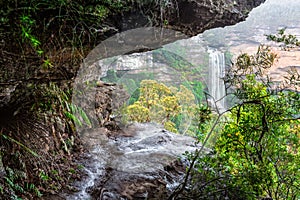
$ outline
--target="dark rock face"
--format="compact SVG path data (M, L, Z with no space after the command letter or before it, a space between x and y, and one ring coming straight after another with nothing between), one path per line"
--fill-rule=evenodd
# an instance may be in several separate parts
M127 173L115 171L111 171L106 174L106 181L103 181L103 179L96 184L92 189L91 195L93 199L101 199L105 200L118 199L150 199L155 200L167 199L170 194L170 190L168 190L167 183L168 180L164 180L166 176L169 181L178 181L178 177L183 177L185 169L184 165L178 161L174 161L164 167L160 172L145 173L137 174Z
M122 32L130 29L149 26L159 26L182 32L190 36L198 34L208 29L232 25L244 20L252 9L258 6L266 0L220 0L216 1L206 0L169 0L167 1L162 1L156 4L152 2L150 5L146 3L139 5L139 12L133 11L124 14L121 23L115 28Z
M93 128L104 127L108 128L110 130L114 130L118 129L120 122L119 110L129 98L129 94L119 85L109 83L105 83L101 81L96 82L92 83L91 82L92 86L87 86L86 84L78 85L81 87L76 87L76 91L83 91L84 95L80 94L74 95L72 100L74 104L78 105L85 111L88 116ZM78 126L77 131L79 134L86 129L92 128L88 126Z
M97 93L96 91L95 98L95 110L98 122L101 127L103 126L113 130L117 128L119 121L118 116L113 112L117 112L129 98L129 96L125 90L120 86L112 84L110 85L101 85L106 83L98 82Z

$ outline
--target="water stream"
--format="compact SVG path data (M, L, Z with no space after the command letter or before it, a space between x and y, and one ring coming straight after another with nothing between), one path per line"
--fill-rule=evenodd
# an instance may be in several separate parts
M208 49L209 57L209 79L208 83L209 93L211 96L210 102L212 107L217 110L221 112L225 110L226 109L225 94L226 96L225 85L223 79L225 75L225 58L224 53L218 50L214 49Z
M182 180L183 174L176 176L170 179L166 178L171 176L168 171L165 171L165 166L175 160L186 151L194 151L197 147L193 138L172 133L164 130L160 125L149 123L147 124L133 124L123 129L115 137L107 137L103 128L99 128L85 133L83 139L89 150L89 158L85 170L87 175L86 179L75 184L79 191L77 193L65 195L66 200L83 200L96 199L91 193L99 188L104 191L101 195L101 199L120 199L124 193L123 189L128 182L138 180L133 184L140 184L153 185L156 179L162 179L166 184L165 186L166 190L170 190ZM142 194L147 195L148 190ZM102 182L100 187L98 181ZM107 179L107 183L102 181ZM109 174L111 171L113 175Z

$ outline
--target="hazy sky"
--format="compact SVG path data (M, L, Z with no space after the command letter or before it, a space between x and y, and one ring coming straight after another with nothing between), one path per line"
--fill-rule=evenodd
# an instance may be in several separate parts
M247 41L247 42L262 43L266 42L265 34L273 34L277 33L278 29L283 28L287 28L286 32L300 36L300 0L267 0L265 3L251 11L248 18L243 22L241 22L233 26L228 26L224 28L220 28L208 30L203 33L205 40L209 42L209 45L216 46L225 46L232 43Z
M300 0L268 0L263 4L257 8L253 9L253 11L251 11L246 23L256 26L260 25L265 27L269 26L271 27L275 26L298 27L300 26Z

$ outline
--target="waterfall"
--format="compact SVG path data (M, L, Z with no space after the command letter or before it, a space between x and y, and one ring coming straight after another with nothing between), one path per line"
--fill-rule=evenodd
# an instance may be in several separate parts
M225 95L226 95L225 89L225 85L223 79L225 75L225 58L224 53L218 50L214 49L208 49L209 57L209 74L208 79L209 77L208 83L208 87L209 93L211 97L210 101L212 108L217 109L222 112L226 109Z

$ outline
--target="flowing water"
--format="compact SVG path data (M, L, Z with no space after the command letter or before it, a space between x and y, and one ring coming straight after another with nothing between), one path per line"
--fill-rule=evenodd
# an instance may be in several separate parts
M225 75L225 58L224 53L218 50L214 49L208 49L209 57L209 78L208 85L209 93L211 96L210 102L212 107L218 111L221 112L225 110L226 109L225 94L226 96L224 80L223 79Z
M106 199L120 199L121 192L124 186L131 177L138 180L135 184L139 184L139 181L161 179L166 183L166 188L170 190L180 183L181 179L183 178L183 174L176 176L171 179L167 179L170 175L165 170L165 166L175 160L186 151L195 151L199 146L195 144L195 139L185 136L172 133L165 130L157 124L147 123L149 124L133 124L123 129L116 136L107 137L103 128L100 128L86 132L82 137L89 150L89 161L85 169L87 176L85 180L80 182L74 186L78 188L79 192L71 195L64 195L67 200L84 200L95 199L89 192L97 187L97 182L108 179L107 185L102 186L105 190ZM110 177L106 171L113 171L116 177ZM126 179L125 183L122 182L122 179Z

